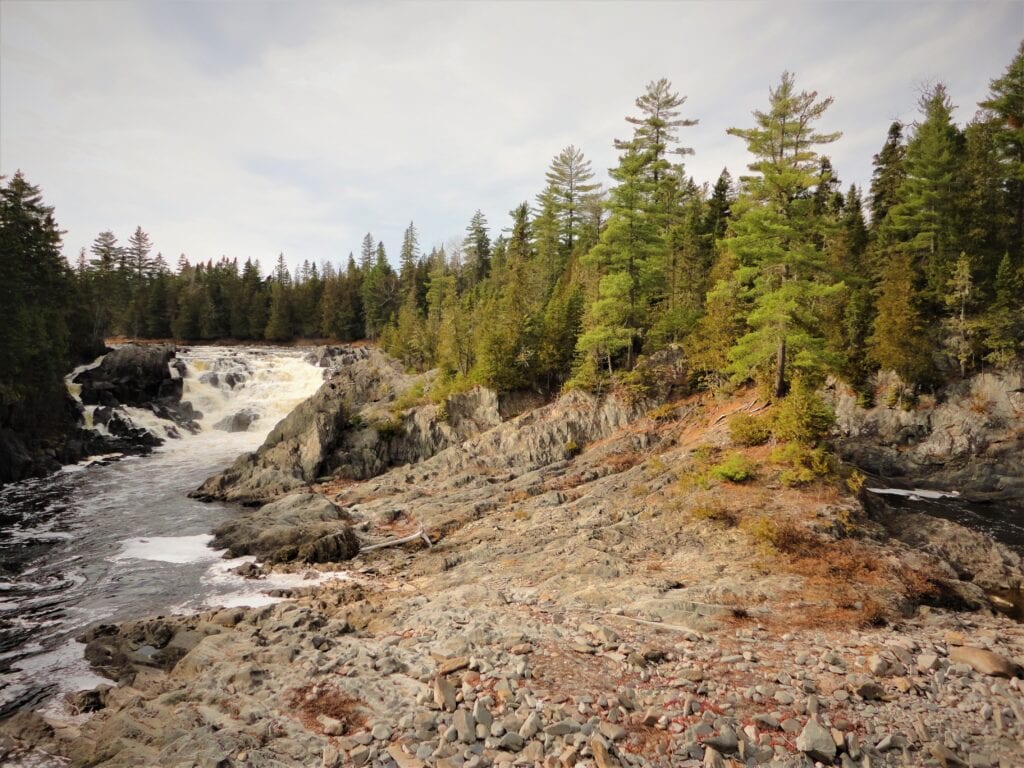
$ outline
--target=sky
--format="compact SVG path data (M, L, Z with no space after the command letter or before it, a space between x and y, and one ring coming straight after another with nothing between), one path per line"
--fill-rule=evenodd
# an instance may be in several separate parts
M698 182L713 182L725 165L737 177L749 161L743 142L725 129L753 125L751 111L768 107L768 91L790 70L798 87L836 99L819 127L844 133L828 150L843 185L869 183L872 160L893 120L913 121L922 89L939 80L947 84L961 125L973 116L992 79L1003 74L1024 35L1024 1L996 2L507 2L173 2L0 0L0 175L21 169L54 208L69 259L107 228L124 240L140 225L172 265L182 252L192 260L258 258L266 271L282 251L289 262L343 263L369 230L395 261L405 227L414 220L424 249L461 237L474 210L482 209L494 235L509 225L509 210L540 193L551 158L570 143L581 148L603 182L617 158L612 140L632 135L625 119L648 82L665 76L686 99L681 114L700 123L681 131L680 143L694 149L685 166Z

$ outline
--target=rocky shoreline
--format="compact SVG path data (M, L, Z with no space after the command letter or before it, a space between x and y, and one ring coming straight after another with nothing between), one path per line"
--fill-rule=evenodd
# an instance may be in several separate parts
M409 377L378 351L338 351L325 388L281 423L260 450L205 484L198 494L258 505L217 531L218 545L268 563L246 568L252 578L271 567L309 574L342 570L346 577L294 590L286 603L97 627L84 637L88 660L119 683L73 696L63 716L22 713L0 725L0 748L11 757L30 749L76 765L363 766L623 766L830 765L1015 766L1024 763L1023 626L995 612L991 592L1022 589L1021 556L952 522L919 519L829 481L787 489L765 450L747 450L759 473L754 483L707 482L705 466L730 449L727 415L760 407L750 392L723 401L668 392L646 401L573 392L538 408L475 389L438 405L428 400L431 377Z

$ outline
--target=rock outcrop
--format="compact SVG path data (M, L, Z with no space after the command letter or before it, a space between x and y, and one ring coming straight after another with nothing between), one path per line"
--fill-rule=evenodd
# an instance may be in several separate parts
M243 455L226 471L209 479L194 493L195 497L258 504L273 500L328 474L357 480L375 476L393 466L417 462L502 422L502 404L495 393L479 388L449 397L443 406L427 403L400 409L400 398L415 387L428 388L433 375L409 376L398 363L374 348L333 349L333 355L319 354L318 358L327 362L328 377L321 388L280 422L255 453Z
M215 549L226 549L231 557L254 555L259 559L274 562L302 561L310 563L321 562L339 562L353 558L359 552L359 542L347 524L351 519L341 509L321 495L309 493L295 493L255 510L250 510L216 528L212 545Z
M881 403L867 409L858 406L854 394L841 389L834 390L831 397L837 416L837 449L844 460L873 475L916 486L955 489L972 498L1010 500L1024 504L1024 382L1024 371L981 374L949 386L933 397L923 397L911 408ZM892 381L882 380L882 394L895 385Z

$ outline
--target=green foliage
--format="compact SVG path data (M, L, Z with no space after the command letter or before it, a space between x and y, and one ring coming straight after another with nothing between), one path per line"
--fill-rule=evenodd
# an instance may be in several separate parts
M773 450L770 460L787 466L781 473L779 479L782 484L788 487L794 487L808 484L820 478L831 476L837 471L838 465L835 456L823 447L810 447L804 443L794 441L785 443Z
M770 420L765 415L755 415L740 413L729 417L728 424L731 439L735 443L742 446L753 446L765 444L772 437L772 426Z
M756 465L743 454L738 452L729 453L720 463L711 466L708 470L708 475L713 479L735 483L742 483L756 476Z
M792 75L784 73L780 85L771 91L769 112L755 111L756 127L749 129L730 128L728 133L743 138L755 160L748 166L755 174L745 177L746 193L736 207L731 237L724 241L737 261L733 277L744 303L746 331L729 350L729 372L736 382L773 376L777 396L785 393L791 368L805 376L820 375L834 364L827 353L818 309L826 302L833 301L845 288L832 277L821 244L826 223L813 206L809 191L827 179L813 147L835 141L840 133L816 133L814 125L832 103L831 97L819 101L816 92L796 92Z
M835 423L835 415L831 408L821 400L811 387L799 380L789 394L775 407L772 418L772 431L775 438L782 441L790 441L809 446L816 445L825 439Z

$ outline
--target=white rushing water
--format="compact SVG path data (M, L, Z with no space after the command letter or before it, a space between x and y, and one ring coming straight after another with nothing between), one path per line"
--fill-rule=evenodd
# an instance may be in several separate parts
M235 512L224 505L201 503L186 496L206 478L229 465L239 454L256 449L276 423L321 385L324 371L304 360L303 350L278 348L192 347L178 352L186 367L182 398L203 414L195 436L179 428L180 439L168 439L148 457L94 458L50 477L13 484L0 490L0 713L17 705L36 705L59 692L92 687L99 681L82 659L82 647L73 637L95 623L164 613L194 611L218 605L258 605L274 600L262 592L293 585L294 577L250 583L228 572L232 563L208 547L211 529ZM145 409L125 409L134 423L164 437L171 425ZM230 432L214 427L242 411L252 420L246 431Z

